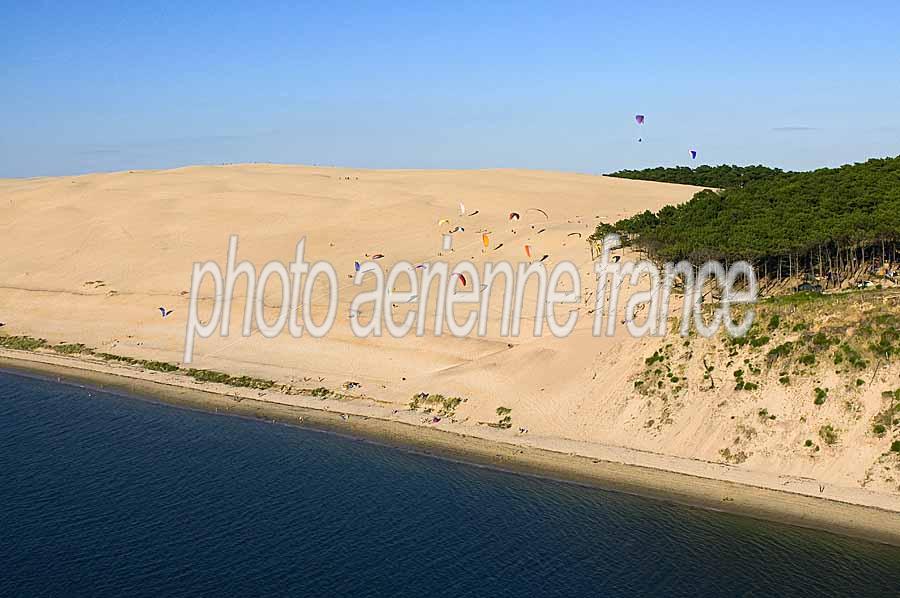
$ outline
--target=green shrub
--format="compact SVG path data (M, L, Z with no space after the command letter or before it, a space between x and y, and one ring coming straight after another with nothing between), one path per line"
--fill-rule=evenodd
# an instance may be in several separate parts
M817 387L814 390L815 395L814 404L816 405L820 405L824 404L827 398L827 389L824 389Z
M805 354L799 358L799 362L804 365L809 366L813 366L816 362L816 357L812 354Z
M788 341L777 346L769 351L767 355L769 358L774 359L787 356L793 349L794 343Z
M892 442L890 450L893 452L895 452L900 453L900 440Z
M811 341L814 346L820 349L824 348L828 348L833 342L826 334L820 331L815 334L812 338Z
M438 413L443 416L452 416L458 406L467 400L460 397L448 397L441 394L431 394L422 392L414 395L409 404L410 409L416 410L421 406L426 406L426 412L431 412L435 406L439 406Z
M896 345L900 339L900 332L893 328L889 328L882 331L878 341L870 344L870 350L880 357L889 358L897 353L900 348Z
M762 347L770 341L770 337L766 336L756 337L750 340L750 346L756 348Z
M819 435L826 444L831 445L835 444L838 439L838 433L831 424L826 424L820 428Z
M664 361L664 357L660 351L656 350L651 357L645 359L645 363L647 366L651 366L656 363Z
M861 354L847 343L840 344L839 350L843 352L843 356L857 369L865 369L869 364L862 358ZM842 357L839 361L836 354L835 361L836 364L843 360Z

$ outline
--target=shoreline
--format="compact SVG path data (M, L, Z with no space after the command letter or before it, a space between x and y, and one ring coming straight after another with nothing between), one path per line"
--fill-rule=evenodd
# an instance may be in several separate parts
M212 383L202 384L170 375L123 366L97 363L77 358L5 349L0 350L0 371L82 383L107 392L118 392L139 400L150 400L179 407L247 417L345 435L417 453L494 469L572 483L694 507L827 532L900 547L900 497L853 488L829 487L827 497L813 494L820 488L816 480L762 474L719 464L621 448L572 442L571 453L540 447L540 440L526 437L499 438L490 430L461 430L461 426L429 427L416 423L413 414L390 417L391 410L351 400L319 399L282 395L284 402L272 399L280 393L226 387ZM765 483L746 483L751 478Z

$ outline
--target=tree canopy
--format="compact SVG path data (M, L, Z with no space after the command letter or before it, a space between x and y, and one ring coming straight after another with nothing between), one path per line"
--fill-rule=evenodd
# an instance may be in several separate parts
M762 167L749 167L770 173L737 185L723 183L735 177L723 176L714 182L704 174L693 179L691 184L701 183L726 187L720 191L702 190L682 205L665 207L657 213L647 211L611 225L600 225L595 233L597 239L609 232L619 232L636 246L665 261L716 259L726 261L747 260L770 275L787 276L803 273L817 273L821 276L841 270L851 273L856 266L865 261L896 262L900 256L896 249L900 236L900 156L808 172L788 172ZM707 172L726 172L733 167L712 167ZM682 169L650 169L655 172Z
M781 169L767 167L762 165L750 166L739 166L731 165L709 166L704 165L696 168L682 167L667 168L659 167L640 170L623 170L608 174L607 176L630 179L672 183L718 188L740 187L757 181L769 179L785 174Z

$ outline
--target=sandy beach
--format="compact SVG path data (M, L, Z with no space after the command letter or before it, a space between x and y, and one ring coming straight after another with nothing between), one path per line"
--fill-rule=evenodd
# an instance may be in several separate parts
M240 234L240 257L261 266L271 260L291 261L296 241L306 236L308 258L328 260L337 267L342 290L337 326L326 338L213 337L198 342L192 367L258 377L295 388L323 387L343 394L338 399L199 383L177 373L152 372L90 358L1 350L4 364L128 389L166 401L292 423L328 428L508 469L535 472L696 505L900 544L900 496L886 439L870 436L871 418L882 408L881 392L896 384L896 367L882 367L861 390L853 390L853 411L836 399L816 410L806 398L815 384L842 385L832 373L792 388L768 387L751 394L701 388L699 366L670 339L633 339L621 328L614 337L594 338L590 330L591 254L586 239L599 223L689 200L697 188L575 174L513 170L461 171L383 171L271 165L238 165L0 181L0 200L5 216L0 226L0 320L5 334L44 338L50 343L81 343L99 352L176 364L182 359L192 263L210 258L224 263L228 235ZM502 337L494 327L485 337L355 338L347 319L354 261L382 253L386 269L394 262L524 260L524 245L552 263L570 259L583 275L578 325L569 337L536 336ZM650 355L674 343L672 362L684 361L688 390L663 403L635 392ZM437 423L408 404L418 392L465 398L453 414ZM841 429L840 441L812 453L802 445L827 423ZM727 353L698 341L689 351L706 356L729 379ZM510 410L511 429L489 427L500 407ZM452 252L442 251L441 236L459 225ZM280 290L274 285L266 295L266 307L277 304ZM244 306L239 299L232 308L232 322L239 322ZM159 306L173 311L162 319ZM777 379L776 370L758 375ZM213 296L203 288L205 306ZM523 215L511 223L509 212Z

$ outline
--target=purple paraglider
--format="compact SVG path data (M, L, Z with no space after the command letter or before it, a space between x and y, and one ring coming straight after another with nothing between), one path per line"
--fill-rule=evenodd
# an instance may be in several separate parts
M696 159L697 154L696 150L691 149L689 151L692 159Z
M645 117L643 114L636 114L635 116L635 120L638 125L642 125L644 123Z

